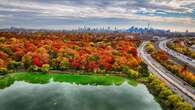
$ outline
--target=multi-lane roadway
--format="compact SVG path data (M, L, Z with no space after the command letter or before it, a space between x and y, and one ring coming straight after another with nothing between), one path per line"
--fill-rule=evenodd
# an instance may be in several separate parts
M195 68L195 60L187 56L177 52L173 50L168 48L166 44L168 44L166 43L170 41L173 39L168 39L160 41L159 45L160 49L164 50L165 51L169 54L184 62L191 66L191 67Z
M175 57L175 54L174 56L169 54L167 54L169 58L169 60L170 60L176 64L183 65L187 65L188 72L189 71L193 73L195 73L195 67L193 67L185 62L184 62L181 60ZM159 47L162 40L159 40L154 42L154 47L157 49L162 49ZM166 48L167 48L167 47L166 46Z
M140 56L143 60L144 62L148 64L149 68L150 71L156 75L161 79L164 80L168 87L170 88L176 93L180 96L186 101L190 103L195 107L195 92L194 88L184 81L173 74L161 65L150 56L145 50L145 48L144 48L147 43L148 42L143 42L138 49L138 52Z

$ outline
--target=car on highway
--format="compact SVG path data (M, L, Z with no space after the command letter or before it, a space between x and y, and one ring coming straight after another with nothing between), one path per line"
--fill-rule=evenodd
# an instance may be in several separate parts
M187 58L187 60L192 61L192 59L191 58Z

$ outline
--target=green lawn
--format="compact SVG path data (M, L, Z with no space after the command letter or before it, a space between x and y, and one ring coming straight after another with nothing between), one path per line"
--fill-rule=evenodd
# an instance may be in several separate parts
M66 74L61 74L57 73L53 74L54 73L46 74L37 73L21 72L16 72L18 73L13 73L5 76L5 77L0 78L0 88L4 88L9 86L15 82L13 81L24 81L32 83L39 83L43 84L48 83L50 79L52 79L57 82L68 82L73 83L73 82L77 84L83 84L100 85L110 85L114 84L119 85L126 81L130 84L132 85L136 85L138 83L134 80L129 79L122 77L117 76L103 75L105 76L99 75L93 75L95 74L87 75L70 74L64 73Z

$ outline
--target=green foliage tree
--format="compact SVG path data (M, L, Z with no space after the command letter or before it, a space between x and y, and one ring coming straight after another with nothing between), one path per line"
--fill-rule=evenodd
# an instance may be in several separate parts
M50 50L49 53L51 59L56 58L57 58L57 52Z
M66 52L65 54L64 52L64 57L72 59L76 56L72 53L70 53Z
M21 62L11 61L10 61L7 66L8 69L11 70L15 70L20 66L23 64Z
M53 58L53 59L50 60L49 64L51 69L56 70L58 70L60 68L58 62L57 64L57 60Z
M0 74L4 75L8 73L8 72L7 68L1 67L0 70Z
M180 102L178 103L177 104L175 110L193 110L192 106L189 104L185 102Z
M153 42L148 42L146 46L146 50L150 53L152 53L155 49L152 43Z
M22 58L22 62L24 66L25 69L28 69L32 64L32 56L28 54L24 55Z
M61 61L59 66L61 70L65 70L69 68L70 67L70 63L68 61L62 60L64 61Z
M14 53L10 48L6 47L0 47L0 50L6 53L11 56L15 54Z
M142 76L147 77L148 77L150 73L149 74L148 65L143 62L140 63L139 74L140 72Z
M70 40L66 37L64 37L63 41L66 42Z
M168 96L173 94L171 90L166 87L163 87L161 90L160 95L159 93L159 97L162 99L165 99L166 100Z
M178 96L172 92L169 88L165 86L163 82L156 77L152 75L150 75L147 79L146 84L149 88L149 89L155 96L159 97L159 100L162 106L163 107L167 109L165 110L193 110L192 105L189 105L191 104L185 102Z
M6 40L5 37L0 37L0 43L6 42L4 41Z
M131 69L129 69L128 72L128 76L131 78L138 78L139 77L139 73L138 72Z
M122 68L122 72L127 73L129 72L129 67L125 65L125 66L120 67Z
M98 61L100 59L99 56L95 55L91 55L87 57L87 60L90 61Z
M162 86L163 88L164 84L162 83L161 82L159 79L155 79L149 84L152 89L154 93L154 94L158 95L160 93L161 89Z
M39 71L39 67L35 65L31 65L28 69L28 71L34 72L38 72Z
M182 99L175 94L171 94L173 95L169 95L167 98L167 106L169 106L169 108L174 108L177 104L177 103L182 101Z
M50 65L48 64L43 64L41 68L40 67L41 72L46 73L48 73L50 68Z
M122 66L122 72L127 74L129 76L127 77L134 78L138 78L139 77L139 73L138 72L131 69L126 65L124 66Z

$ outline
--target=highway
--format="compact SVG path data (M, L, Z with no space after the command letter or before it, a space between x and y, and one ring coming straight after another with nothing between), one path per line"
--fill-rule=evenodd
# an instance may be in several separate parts
M187 70L193 73L195 73L195 67L193 67L190 65L177 58L176 57L169 54L167 54L169 59L170 60L176 64L183 65L187 65ZM159 47L159 43L163 40L158 40L160 41L155 41L154 43L154 47L160 50L162 48Z
M148 67L150 71L160 78L160 79L164 81L166 85L170 88L176 93L180 96L186 101L189 103L191 103L195 108L195 91L193 87L192 87L184 81L173 74L161 65L156 61L146 52L144 48L147 42L143 42L138 49L138 53L139 55L146 64L148 64Z
M173 50L168 48L166 44L168 42L172 40L173 39L168 39L160 41L159 46L159 48L165 51L169 54L184 62L188 64L190 66L194 68L195 68L195 60L187 56L177 52Z

